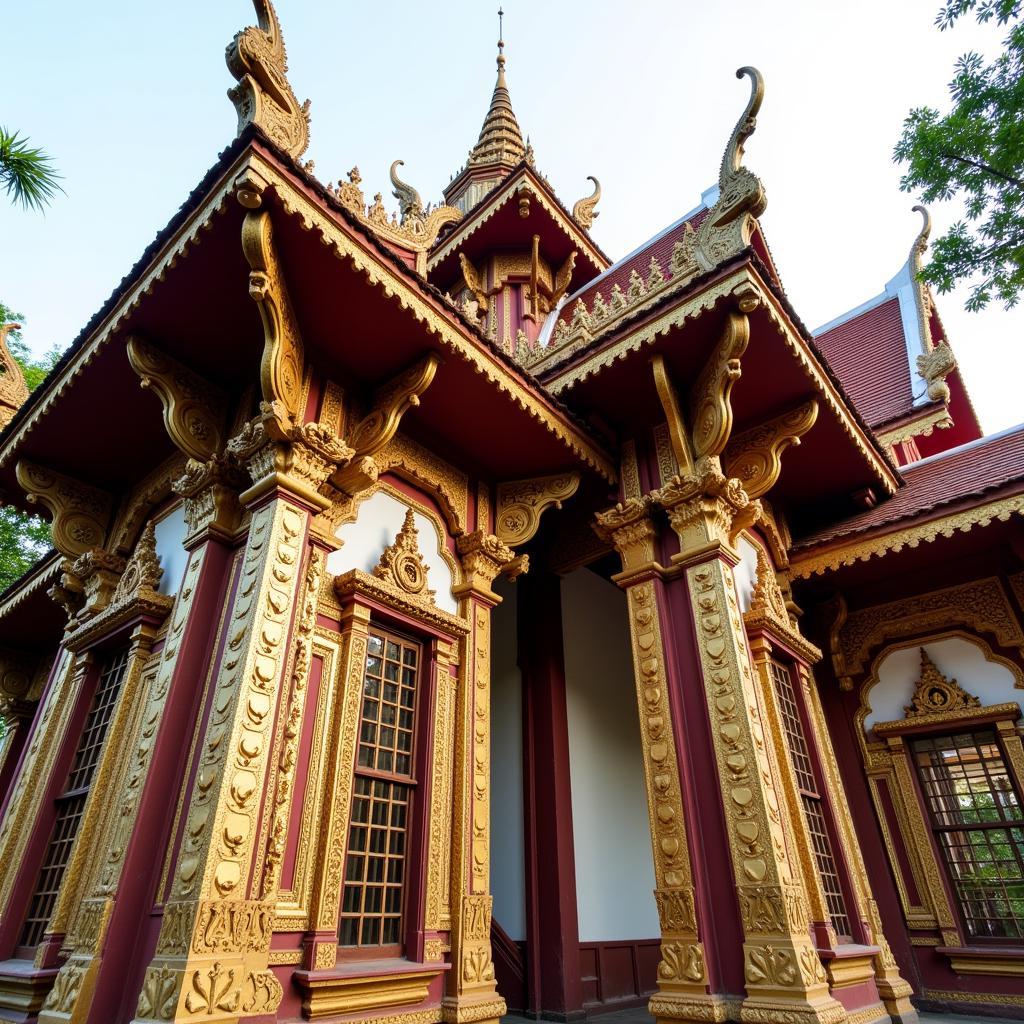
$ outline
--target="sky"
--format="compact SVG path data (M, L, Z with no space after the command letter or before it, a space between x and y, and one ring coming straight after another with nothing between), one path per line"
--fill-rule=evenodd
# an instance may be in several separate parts
M590 192L589 173L599 177L604 191L592 235L610 257L617 260L698 203L701 192L716 182L722 151L748 96L748 84L734 79L735 68L752 63L764 73L767 93L744 161L766 185L769 207L761 220L785 287L801 319L811 330L877 294L904 263L921 224L890 156L908 109L923 103L945 109L955 58L969 49L994 52L1002 30L967 21L942 34L932 25L940 0L859 0L855 2L636 0L504 0L508 84L517 118L534 145L538 167L567 206ZM248 0L178 0L171 6L127 0L46 0L5 10L0 125L21 131L55 157L66 189L43 216L0 202L0 299L24 317L26 340L36 354L69 345L237 131L223 47L255 16ZM358 164L367 196L380 189L393 207L387 173L392 159L404 159L403 177L435 201L476 140L494 83L497 30L496 4L451 0L445 3L276 0L289 57L289 78L299 99L312 99L311 157L320 181L336 180ZM1024 421L1019 394L1024 308L966 313L966 289L938 297L938 309L986 433ZM961 215L956 203L932 208L935 238Z

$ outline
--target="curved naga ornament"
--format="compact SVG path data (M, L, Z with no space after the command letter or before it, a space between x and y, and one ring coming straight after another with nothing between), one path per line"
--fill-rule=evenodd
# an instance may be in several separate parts
M417 190L400 179L396 172L396 168L404 165L404 161L399 159L392 162L389 172L389 176L394 190L392 195L399 201L400 223L404 227L410 219L424 219L424 209L421 197Z
M599 216L599 212L595 209L601 197L602 191L599 180L594 176L590 175L587 179L594 183L594 190L591 196L580 199L573 205L572 216L584 229L589 230L595 219Z
M931 215L925 206L919 204L912 207L913 211L922 214L922 226L912 246L908 259L911 283L914 290L917 306L921 353L916 358L917 373L925 382L928 400L948 404L951 394L946 378L958 368L954 353L944 338L935 343L932 337L930 323L931 299L927 289L920 276L923 268L923 257L927 249L932 226Z
M225 62L238 83L227 92L238 113L238 129L239 135L248 123L254 123L276 144L297 160L305 151L309 141L309 99L300 106L287 78L287 57L279 22L271 0L253 0L259 26L250 26L237 33L226 49Z
M741 251L749 244L756 220L765 210L767 203L766 193L758 177L742 164L745 144L756 128L756 120L764 95L764 78L756 68L745 66L736 71L737 78L748 77L751 83L751 93L745 108L732 132L721 162L719 178L719 198L696 231L690 229L676 245L672 257L673 278L687 279L700 272L710 270Z

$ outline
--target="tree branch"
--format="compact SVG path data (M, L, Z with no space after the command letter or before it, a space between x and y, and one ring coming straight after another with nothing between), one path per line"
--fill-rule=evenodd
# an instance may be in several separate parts
M953 153L940 151L940 156L975 168L1016 186L1024 190L1024 180L1008 175L988 165L968 159Z

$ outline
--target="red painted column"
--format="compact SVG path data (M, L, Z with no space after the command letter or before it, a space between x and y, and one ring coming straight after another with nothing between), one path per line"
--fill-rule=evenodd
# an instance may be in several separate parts
M524 787L528 990L530 1009L568 1021L584 1019L580 961L562 624L560 579L554 574L537 569L518 581L518 654L523 686L524 752Z
M178 639L172 635L178 608L173 611L168 642L178 644L164 708L131 839L125 851L123 867L100 954L102 961L87 1021L97 1024L130 1018L135 1008L145 968L151 957L156 928L149 936L152 906L160 897L155 891L163 865L177 798L182 791L184 766L196 720L200 715L204 681L213 658L222 606L226 602L233 546L218 533L207 531L190 539L190 560L179 601L191 601Z

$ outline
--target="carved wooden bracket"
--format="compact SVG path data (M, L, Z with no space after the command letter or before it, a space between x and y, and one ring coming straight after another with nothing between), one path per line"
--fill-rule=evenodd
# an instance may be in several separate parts
M786 447L800 445L800 438L809 431L816 421L819 407L817 399L812 399L783 414L738 435L729 442L723 457L726 476L739 478L750 498L757 498L767 493L778 481L781 471L781 456Z
M689 475L695 471L688 433L684 417L679 404L677 393L671 381L662 354L656 354L651 361L655 386L666 418L671 446L680 474Z
M739 299L739 312L729 312L724 332L701 371L694 385L691 398L691 419L693 435L693 453L696 459L718 456L724 449L731 434L733 423L733 412L731 404L731 390L741 374L740 359L747 347L750 334L747 314L757 307L759 299L752 293Z
M541 515L551 506L561 508L562 501L567 500L575 494L580 482L580 474L574 472L526 480L514 481L497 484L496 535L503 543L513 546L524 544L532 538L538 530Z
M180 450L197 461L206 462L220 450L223 442L223 421L227 398L222 391L138 335L130 335L127 340L127 353L130 364L140 378L141 386L154 392L161 401L165 426L171 439Z
M355 424L348 440L354 452L352 459L331 478L332 485L345 493L353 494L370 486L377 479L378 468L372 457L393 439L403 416L410 408L419 405L420 398L432 382L440 364L440 359L435 353L430 353L377 390L374 397L372 411Z
M30 504L43 503L51 513L54 547L68 558L74 558L103 545L113 503L109 493L22 458L16 465L16 474L19 485L25 490Z
M251 268L249 279L249 294L259 306L264 328L264 348L261 366L261 385L263 402L272 413L282 434L300 418L304 363L303 342L273 240L271 216L267 211L253 210L246 215L242 230L242 245L244 254Z

